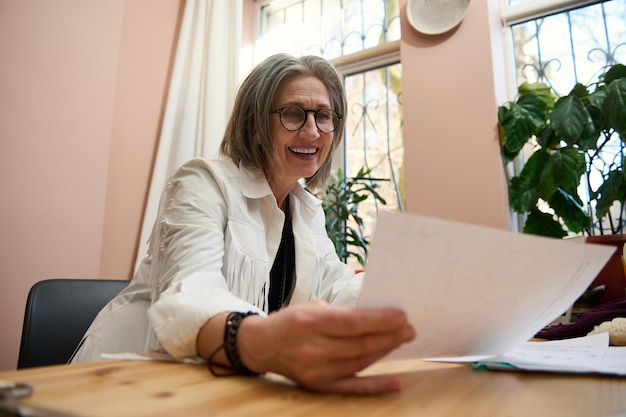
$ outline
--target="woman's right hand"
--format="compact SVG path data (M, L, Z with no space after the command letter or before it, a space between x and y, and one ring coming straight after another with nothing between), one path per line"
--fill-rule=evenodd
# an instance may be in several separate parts
M414 339L415 333L403 311L395 308L356 308L332 306L321 300L287 307L266 317L250 316L244 319L239 329L237 343L240 359L249 369L259 372L273 372L283 375L309 390L343 393L372 394L401 390L401 382L396 376L380 375L358 377L357 373L386 355L401 345Z

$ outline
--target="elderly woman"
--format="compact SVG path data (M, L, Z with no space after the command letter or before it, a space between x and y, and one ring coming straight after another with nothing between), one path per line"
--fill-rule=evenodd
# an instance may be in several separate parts
M298 58L283 54L271 56L254 69L241 84L221 146L221 160L194 159L180 167L165 186L148 253L129 286L100 312L79 346L73 362L101 359L103 353L142 352L151 351L164 352L176 359L206 359L211 372L253 375L274 371L311 390L353 393L379 393L400 389L400 380L390 376L357 377L357 373L415 336L403 311L394 308L376 309L354 308L363 279L339 260L325 230L324 214L319 201L300 185L302 178L310 188L320 188L329 176L332 154L342 139L346 101L341 78L328 62L314 55Z

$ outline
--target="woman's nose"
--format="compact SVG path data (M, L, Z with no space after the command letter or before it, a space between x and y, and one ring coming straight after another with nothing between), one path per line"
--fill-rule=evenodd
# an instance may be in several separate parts
M315 118L315 114L311 112L312 113L307 113L306 118L305 124L303 126L300 130L300 132L308 137L316 138L320 136L316 123Z

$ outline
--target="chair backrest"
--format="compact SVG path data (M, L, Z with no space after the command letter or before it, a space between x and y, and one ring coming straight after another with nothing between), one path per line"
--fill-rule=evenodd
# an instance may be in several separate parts
M129 281L125 280L71 279L50 279L41 281L33 285L28 295L26 306L17 368L24 368L67 363L78 345L87 329L99 311L115 296L128 285Z

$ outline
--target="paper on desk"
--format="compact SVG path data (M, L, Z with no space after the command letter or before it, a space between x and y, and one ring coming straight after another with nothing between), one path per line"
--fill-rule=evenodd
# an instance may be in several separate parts
M415 341L396 350L388 358L420 358L474 356L473 360L504 353L530 339L542 328L566 310L586 289L613 253L615 248L519 234L501 230L408 214L380 212L368 257L367 270L358 306L396 306L405 309L417 333Z
M143 361L177 362L177 360L167 353L151 351L138 353L127 352L125 353L104 353L100 356L104 359L122 360ZM204 363L204 361L199 358L186 358L178 361L185 363L195 364Z
M527 342L504 354L488 358L475 364L476 369L501 370L513 370L566 373L591 373L608 374L626 376L626 347L609 347L609 333L605 332L588 336L563 340L540 342Z

